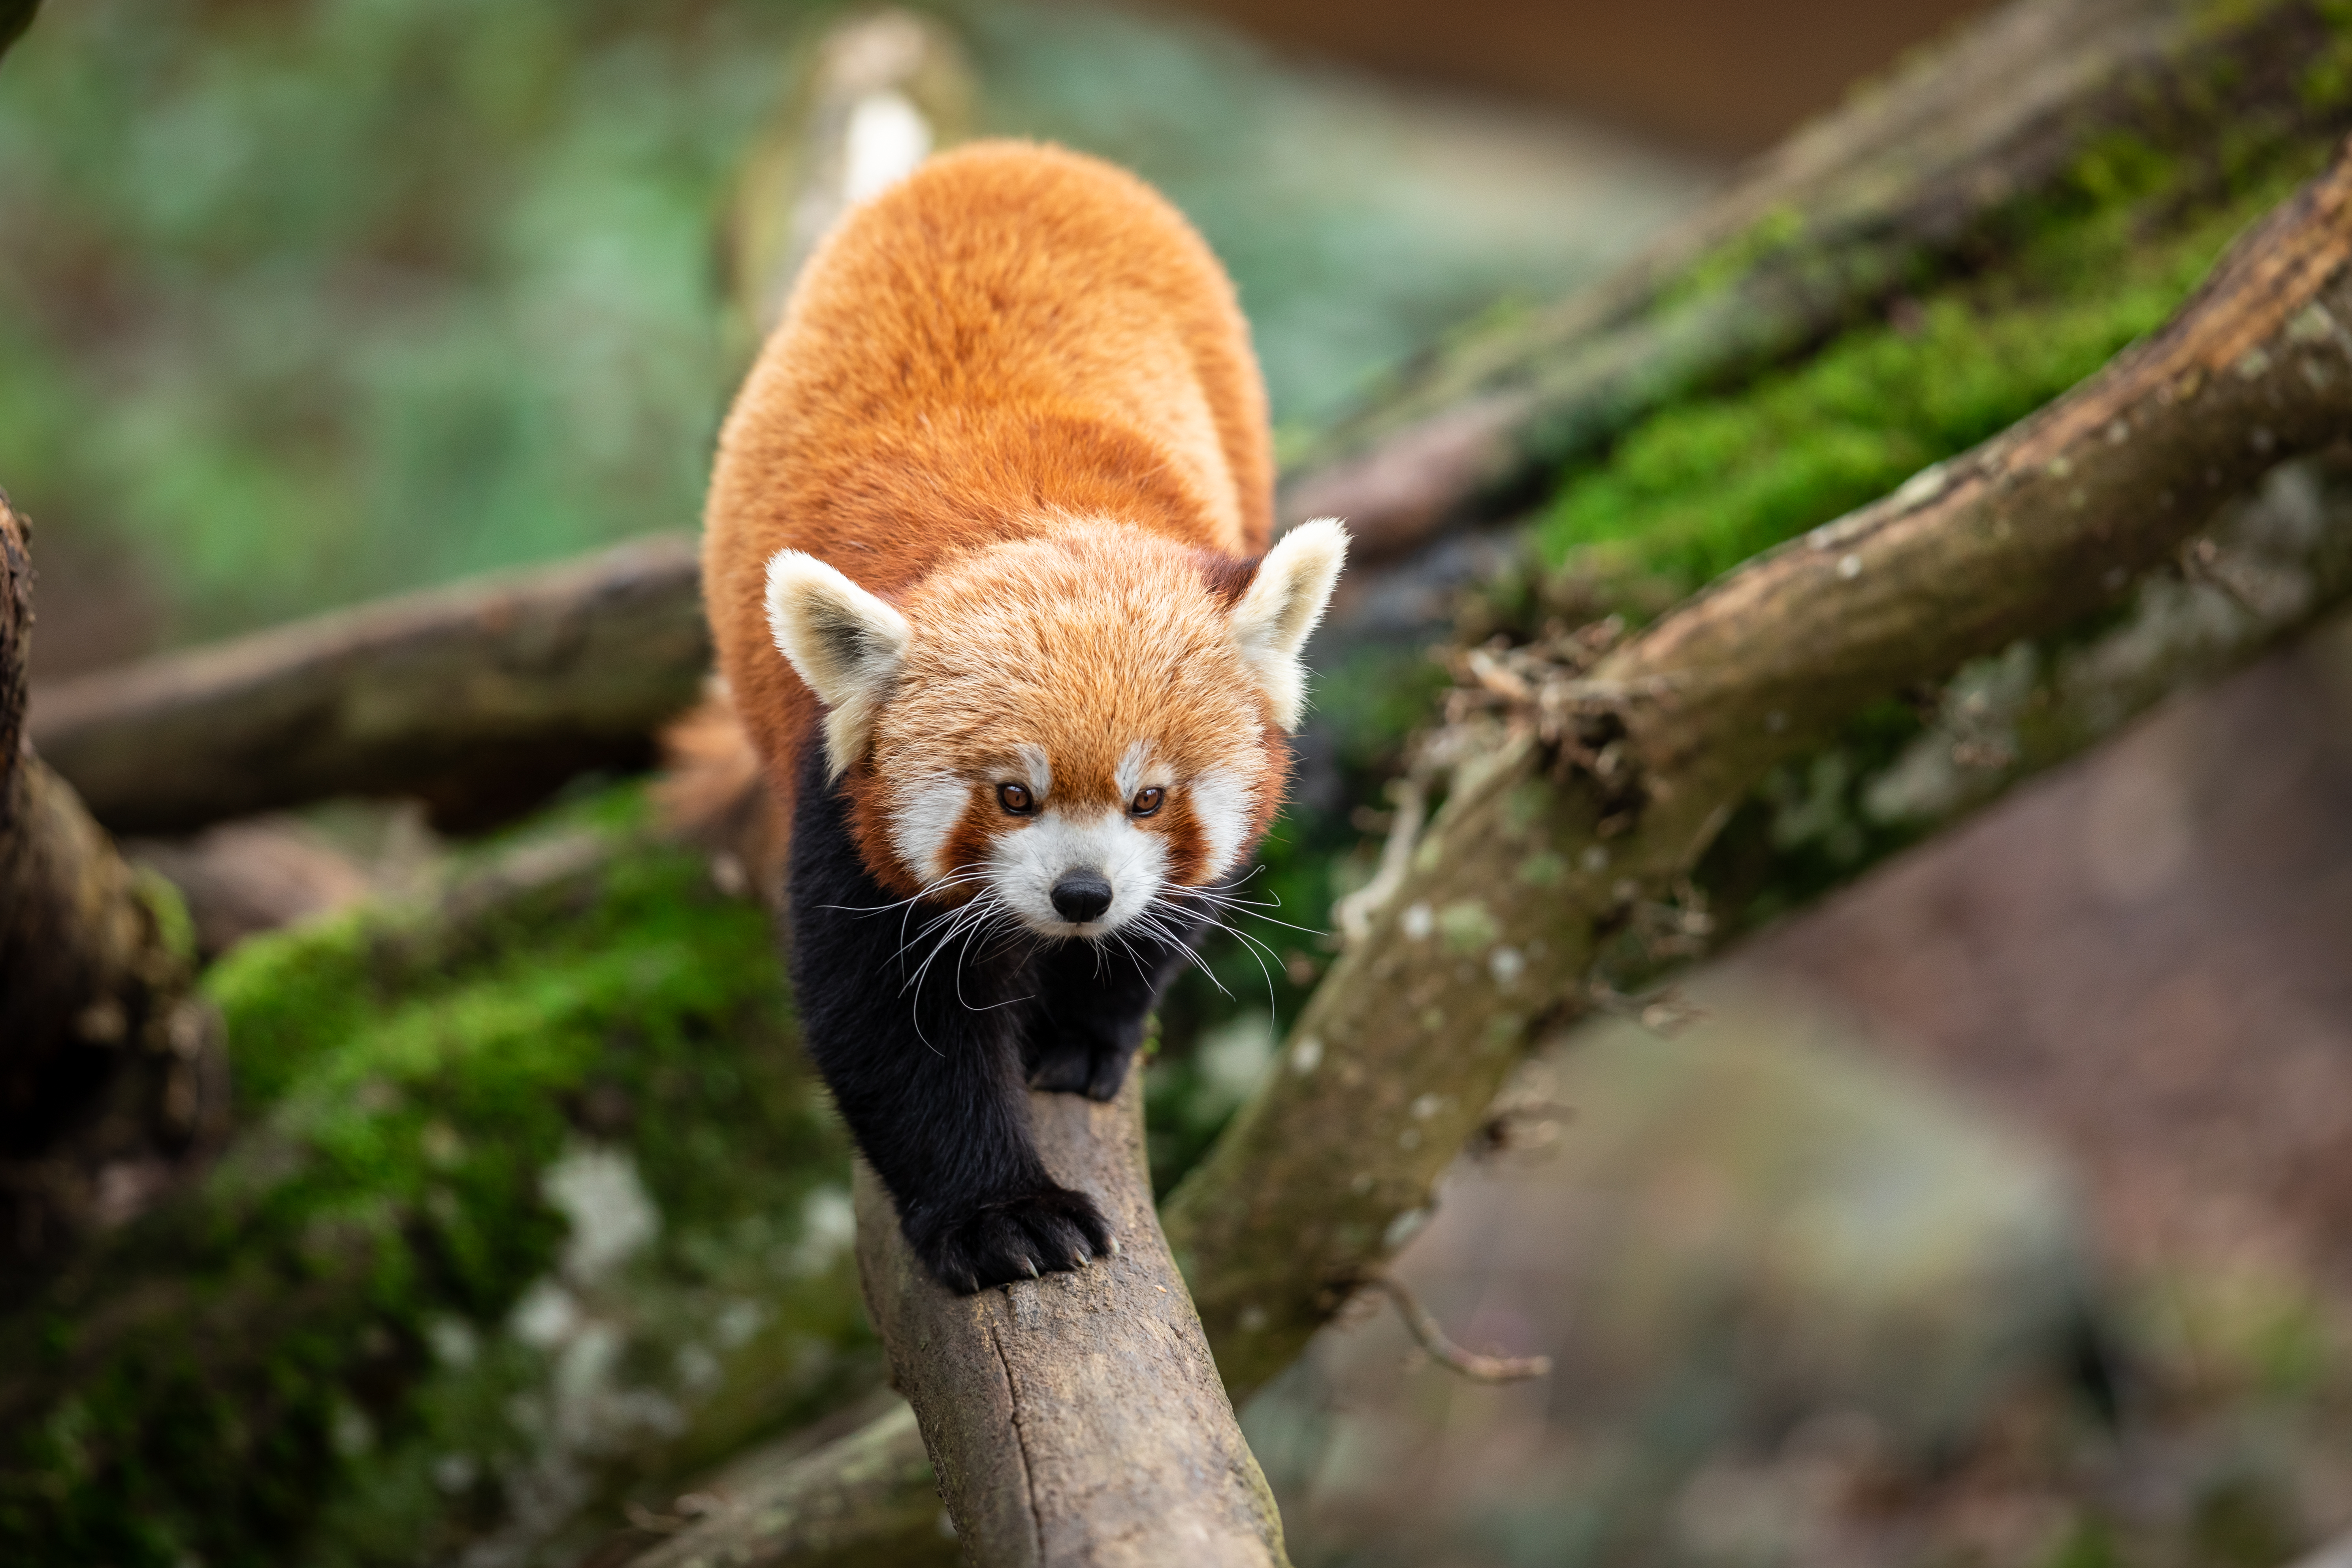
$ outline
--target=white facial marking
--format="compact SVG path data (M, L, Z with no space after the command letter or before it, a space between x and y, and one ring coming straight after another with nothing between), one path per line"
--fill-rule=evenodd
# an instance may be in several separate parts
M1244 841L1253 816L1250 781L1237 769L1219 767L1205 771L1192 784L1189 793L1195 818L1201 826L1206 856L1203 881L1211 881L1232 870Z
M1068 814L1050 807L1025 825L997 836L988 866L992 886L1023 921L1040 934L1057 937L1102 937L1135 919L1165 885L1166 856L1164 839L1134 826L1120 808ZM1101 917L1086 924L1068 921L1054 908L1051 894L1056 881L1072 870L1093 870L1111 884L1111 903Z
M1130 800L1144 785L1151 753L1150 742L1138 740L1127 749L1118 765L1115 773L1115 782L1123 800Z
M1016 753L1025 773L1025 781L1029 785L1034 801L1042 804L1051 794L1052 777L1049 759L1043 747L1031 743L1023 743L1016 748Z
M887 821L892 844L903 863L926 882L945 877L950 869L941 859L950 837L970 801L970 785L953 774L934 772L919 775L897 790Z

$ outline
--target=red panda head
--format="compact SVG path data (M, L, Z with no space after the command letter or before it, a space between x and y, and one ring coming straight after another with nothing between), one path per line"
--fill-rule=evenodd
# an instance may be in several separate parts
M829 777L848 774L862 855L884 885L954 904L984 897L1040 936L1100 938L1145 915L1155 898L1213 883L1236 868L1277 807L1285 768L1282 736L1297 725L1305 701L1299 649L1321 616L1345 555L1346 532L1326 519L1294 529L1252 568L1130 527L1089 523L952 558L893 605L806 553L780 552L767 568L767 605L776 644L824 704Z

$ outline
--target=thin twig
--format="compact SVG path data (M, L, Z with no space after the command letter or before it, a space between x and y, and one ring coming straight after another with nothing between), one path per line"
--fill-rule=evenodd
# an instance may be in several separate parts
M1386 1275L1370 1275L1363 1285L1384 1291L1394 1303L1406 1328L1420 1347L1436 1362L1472 1382L1503 1384L1549 1376L1554 1366L1549 1356L1508 1357L1474 1352L1457 1344L1402 1282Z

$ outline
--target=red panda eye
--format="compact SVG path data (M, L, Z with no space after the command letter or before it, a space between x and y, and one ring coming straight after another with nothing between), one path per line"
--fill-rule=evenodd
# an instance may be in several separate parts
M1160 809L1164 798L1164 790L1158 786L1151 786L1141 790L1134 796L1130 805L1131 814L1138 816L1149 816Z
M1032 797L1027 788L1019 784L1006 783L999 785L997 796L1003 810L1012 815L1028 815L1032 808Z

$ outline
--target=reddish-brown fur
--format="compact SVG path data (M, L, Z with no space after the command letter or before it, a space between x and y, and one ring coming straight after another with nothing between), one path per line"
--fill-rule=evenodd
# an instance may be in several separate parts
M850 216L814 257L726 423L708 505L703 580L719 665L776 798L788 805L818 705L772 641L763 598L765 569L779 550L803 550L915 615L908 598L957 556L1007 541L1048 539L1108 520L1192 550L1207 603L1228 607L1269 540L1273 474L1263 388L1231 285L1202 240L1175 211L1139 181L1098 162L1051 147L993 142L943 154ZM907 884L881 852L869 779L851 776L864 858L891 886Z

